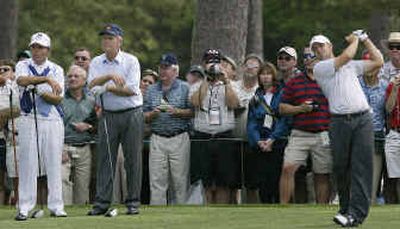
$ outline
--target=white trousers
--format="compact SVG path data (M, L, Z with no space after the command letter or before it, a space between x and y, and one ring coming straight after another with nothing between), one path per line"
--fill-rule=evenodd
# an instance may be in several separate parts
M151 198L150 204L155 205L167 205L167 190L170 189L173 193L169 193L175 198L177 204L183 204L186 202L189 183L190 151L190 141L188 133L186 131L185 133L169 138L162 137L154 134L151 136L150 143L149 166Z
M47 174L48 198L48 209L53 212L56 212L64 209L62 194L61 165L63 145L64 135L64 128L62 119L48 119L38 115L38 136L40 157L41 163L40 170L40 174ZM35 122L33 116L25 116L21 118L19 129L20 144L19 167L19 211L26 216L36 205L37 193L37 178L39 174L38 158L36 136Z

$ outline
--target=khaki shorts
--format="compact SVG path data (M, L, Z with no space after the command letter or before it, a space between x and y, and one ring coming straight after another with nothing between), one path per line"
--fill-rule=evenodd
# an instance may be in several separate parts
M332 165L333 161L332 154L331 150L329 146L329 142L328 131L324 131L319 133L315 133L309 132L293 129L289 139L288 145L285 150L284 155L284 163L293 164L307 165L307 159L310 154L312 161L313 172L317 174L327 174L332 172Z

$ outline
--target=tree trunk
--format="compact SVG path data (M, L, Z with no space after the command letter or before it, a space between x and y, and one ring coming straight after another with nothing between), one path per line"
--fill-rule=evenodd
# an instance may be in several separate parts
M247 44L246 50L246 54L252 53L256 54L261 57L263 57L263 1L261 0L250 0L249 3L248 27Z
M16 52L17 32L17 23L18 9L18 5L16 0L0 0L0 59L13 58Z
M209 48L220 49L224 55L225 54L237 61L243 61L246 52L246 48L248 21L248 12L249 0L199 0L197 3L196 15L192 41L192 64L200 64L202 56L205 50Z
M390 22L389 17L389 12L386 12L382 10L378 10L380 11L373 11L369 19L369 27L368 32L369 30L369 36L372 41L379 49L384 50L380 43L381 39L387 39L389 31Z

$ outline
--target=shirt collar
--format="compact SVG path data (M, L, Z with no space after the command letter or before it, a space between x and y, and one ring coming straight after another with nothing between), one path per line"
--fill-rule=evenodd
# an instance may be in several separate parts
M118 50L118 52L115 58L112 60L111 61L107 59L106 55L104 53L104 57L102 62L105 64L114 64L112 63L120 64L122 61L122 51L120 50Z

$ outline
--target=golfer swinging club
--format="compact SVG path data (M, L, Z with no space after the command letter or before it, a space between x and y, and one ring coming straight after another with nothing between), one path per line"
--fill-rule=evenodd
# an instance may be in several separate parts
M87 214L91 216L100 215L115 216L115 210L110 208L112 197L113 178L115 173L115 164L119 145L121 143L125 159L125 166L127 177L127 194L125 202L127 209L126 214L131 215L139 214L140 197L142 170L142 160L141 156L143 135L143 113L142 109L143 99L139 88L140 80L140 66L136 57L120 50L122 43L123 30L116 24L107 24L100 32L103 54L94 58L90 64L88 81L89 87L96 96L96 99L102 107L102 113L99 122L99 139L96 156L97 160L97 173L96 194L94 206Z
M50 37L44 33L39 32L33 35L29 44L32 54L32 58L21 61L16 65L16 75L17 83L22 90L20 94L21 116L19 126L19 134L21 141L20 145L19 166L19 207L15 220L20 221L26 220L30 211L33 210L36 204L37 190L37 176L46 174L48 181L48 207L51 216L60 217L66 217L62 196L61 167L61 158L62 154L64 129L62 117L63 113L59 104L62 100L63 96L64 80L64 73L62 68L48 59L51 44ZM34 92L30 88L35 88ZM34 97L31 93L35 93Z

